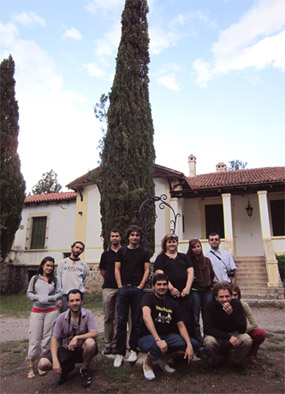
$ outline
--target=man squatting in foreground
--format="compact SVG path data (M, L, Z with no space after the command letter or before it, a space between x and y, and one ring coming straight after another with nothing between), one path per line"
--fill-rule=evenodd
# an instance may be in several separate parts
M51 348L49 352L41 358L38 365L41 370L46 371L52 370L60 376L58 383L60 385L64 383L68 378L69 373L74 369L76 363L83 363L80 372L83 387L90 387L92 380L88 368L92 359L97 353L97 345L95 339L98 333L94 317L91 311L82 308L83 301L81 292L77 289L73 289L68 292L67 298L69 309L58 317L55 324L51 341Z
M115 277L115 262L117 258L117 253L121 246L120 242L121 240L121 235L120 231L116 229L112 229L110 232L110 247L102 253L99 266L100 272L104 279L103 286L103 300L104 322L104 336L105 348L103 351L103 355L117 354L115 349L116 345L117 317L117 307L116 298L118 286Z
M67 296L68 292L72 289L79 289L84 297L84 285L87 279L87 264L82 260L78 257L84 252L85 247L84 243L80 241L75 241L71 246L71 255L58 263L57 274L60 280L61 285L63 294L62 299L57 301L57 305L60 309L61 313L68 309L67 300Z
M168 279L165 274L159 273L154 276L153 280L154 294L145 294L142 303L142 314L143 320L141 330L141 337L138 344L140 349L148 354L143 366L143 370L145 378L152 381L155 377L152 367L152 362L156 360L163 371L167 373L172 373L176 371L168 365L169 358L179 354L184 353L184 358L190 363L194 356L192 345L196 350L199 346L198 342L194 339L190 339L187 330L183 321L183 315L177 303L170 298L166 296L168 289Z
M252 340L246 332L246 317L241 303L237 300L232 298L232 286L227 282L219 282L214 285L213 291L214 299L208 304L205 317L205 337L204 342L211 366L216 366L224 362L223 357L228 355L234 366L236 371L241 375L245 375L246 371L243 365L245 363L252 344Z

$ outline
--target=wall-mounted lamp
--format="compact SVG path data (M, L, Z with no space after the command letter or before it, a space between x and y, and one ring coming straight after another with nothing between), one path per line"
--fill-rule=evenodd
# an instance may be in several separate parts
M253 214L253 206L252 208L248 199L248 206L245 208L248 216L251 218L252 214Z
M83 212L81 211L78 212L79 215L83 215Z

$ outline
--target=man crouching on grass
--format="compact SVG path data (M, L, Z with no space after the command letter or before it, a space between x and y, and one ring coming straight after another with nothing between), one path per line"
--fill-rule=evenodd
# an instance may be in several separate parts
M149 380L153 380L155 375L152 369L152 362L156 360L161 369L167 373L172 373L176 371L168 365L168 359L179 354L184 354L184 358L190 363L194 356L192 345L193 344L194 348L198 347L198 343L195 339L189 338L186 328L183 322L183 315L178 305L171 298L166 296L168 289L168 277L161 273L154 276L153 280L154 294L146 294L142 301L142 315L143 319L141 337L138 344L140 349L148 354L143 366L144 377ZM177 333L178 328L179 334Z
M48 371L52 369L56 373L60 375L58 383L60 385L67 381L69 373L74 369L76 363L83 363L80 372L83 387L89 387L92 382L88 367L92 359L97 353L97 346L95 340L98 333L95 321L92 312L82 308L83 301L81 292L77 288L69 291L67 299L69 309L58 317L55 324L51 341L51 348L49 352L40 359L38 367L44 371Z

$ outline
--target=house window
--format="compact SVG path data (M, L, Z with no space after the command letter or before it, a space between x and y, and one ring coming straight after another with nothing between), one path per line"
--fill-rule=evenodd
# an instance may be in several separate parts
M46 230L47 220L47 216L35 216L37 217L32 217L32 231L30 249L43 249L45 248Z
M210 233L215 232L219 234L220 238L224 238L224 226L223 209L223 205L221 204L217 204L211 205L213 204L209 205L205 205L205 209L206 229L206 237L208 238Z
M273 236L284 236L285 234L285 228L284 221L285 217L284 212L285 211L284 206L284 200L272 200L271 202L270 200L271 214L272 222Z

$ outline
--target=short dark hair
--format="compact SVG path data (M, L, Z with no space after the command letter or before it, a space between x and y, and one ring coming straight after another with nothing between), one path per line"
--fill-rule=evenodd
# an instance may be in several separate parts
M82 301L83 299L83 293L78 289L73 289L69 291L67 295L67 300L69 303L69 295L72 294L80 294L80 297Z
M220 238L221 238L219 234L220 233L214 232L213 232L209 234L208 239L209 241L210 237L214 236L218 236L220 240Z
M83 252L85 248L85 244L81 241L76 241L71 245L71 249L72 248L78 243L82 245L83 249Z
M132 225L128 227L125 234L126 235L126 239L128 239L130 234L133 232L138 232L140 235L140 239L142 236L142 228L136 225Z
M213 290L213 294L215 298L217 296L219 291L222 290L228 290L231 296L232 294L232 287L230 283L225 281L223 282L219 282L214 285Z
M111 235L111 233L119 233L119 234L121 238L121 231L119 229L113 228L115 229L111 229L109 235Z
M166 274L162 273L157 273L159 274L155 274L153 278L153 286L155 285L157 281L161 281L163 280L167 281L167 285L169 281L168 278L168 276Z
M238 285L234 284L231 285L232 289L232 292L237 292L238 296L238 300L242 299L241 298L241 291Z

